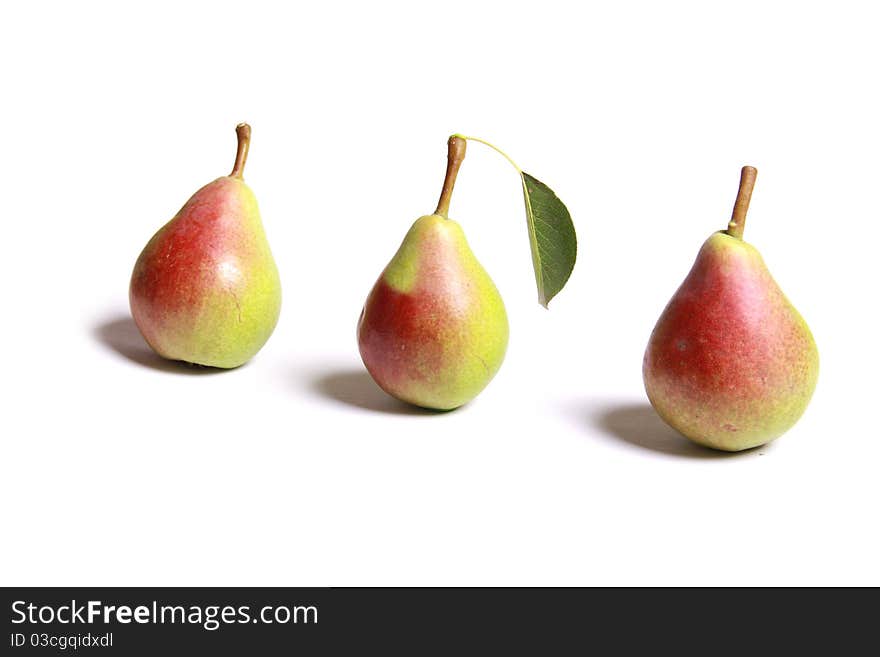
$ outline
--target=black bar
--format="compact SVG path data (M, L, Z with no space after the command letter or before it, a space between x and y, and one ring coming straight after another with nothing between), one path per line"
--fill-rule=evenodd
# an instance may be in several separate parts
M659 650L694 648L706 655L734 647L762 653L772 646L787 652L800 642L815 650L825 640L833 642L834 654L844 654L845 645L868 647L878 642L872 634L877 615L876 591L791 589L493 589L204 588L2 588L5 633L0 640L3 655L75 654L116 655L335 655L432 654L441 649L448 654L497 654L502 649L519 654L608 654L608 645L621 654L654 654Z

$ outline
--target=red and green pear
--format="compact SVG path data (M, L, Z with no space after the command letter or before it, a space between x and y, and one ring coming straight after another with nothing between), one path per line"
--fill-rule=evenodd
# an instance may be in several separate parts
M395 255L382 273L366 300L357 328L358 345L364 364L378 385L395 398L418 406L438 410L450 410L469 402L483 390L500 368L508 342L509 328L504 304L493 282L471 251L460 225L447 217L452 188L465 151L465 140L454 136L449 143L449 167L438 207L434 214L421 217L412 226Z
M238 146L234 168L230 175L221 177L198 190L172 219L153 236L140 255L134 267L130 285L130 302L133 318L146 341L158 354L168 359L221 368L238 367L253 357L271 336L279 317L281 301L280 279L262 224L255 196L242 178L250 141L250 126L241 123L237 128Z
M643 363L643 377L649 400L663 420L692 441L720 450L737 451L759 446L779 437L796 423L809 403L817 381L819 364L817 348L809 327L775 282L756 248L742 240L745 217L757 173L753 167L744 167L734 213L727 230L715 233L704 243L688 276L665 308L651 335Z

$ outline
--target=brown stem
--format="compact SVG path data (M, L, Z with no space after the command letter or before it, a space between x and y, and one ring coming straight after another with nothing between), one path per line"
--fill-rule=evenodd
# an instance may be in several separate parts
M466 148L466 140L457 136L451 136L448 141L448 160L446 174L440 197L435 214L445 217L447 217L453 189L459 169L465 156Z
M733 211L726 233L735 238L742 239L746 217L757 174L757 169L751 166L744 166L741 171L741 178L738 192Z
M243 179L243 173L247 158L251 136L251 127L246 123L241 123L237 125L236 130L238 141L237 151L234 166L230 176L240 179Z

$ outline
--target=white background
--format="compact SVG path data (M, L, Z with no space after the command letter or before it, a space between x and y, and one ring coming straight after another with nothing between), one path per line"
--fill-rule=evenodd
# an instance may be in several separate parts
M880 178L877 18L866 3L607 3L606 8L546 2L314 3L282 10L279 3L16 3L4 9L0 25L2 244L2 414L0 582L11 585L880 584L878 502L876 227ZM489 149L471 144L450 211L506 299L513 337L500 374L473 404L442 416L411 410L389 399L367 378L357 352L354 327L366 294L414 219L433 210L444 173L446 136L457 131L490 139L557 192L575 217L581 256L568 286L545 311L537 303L516 171ZM709 233L726 226L743 163L760 169L746 233L815 334L821 356L821 376L812 404L796 428L770 446L732 457L693 446L662 425L646 403L640 362L652 326ZM152 356L129 320L127 289L131 267L147 239L201 186L231 169L237 121L254 126L246 179L256 193L285 288L282 318L272 339L251 363L236 371L200 374Z

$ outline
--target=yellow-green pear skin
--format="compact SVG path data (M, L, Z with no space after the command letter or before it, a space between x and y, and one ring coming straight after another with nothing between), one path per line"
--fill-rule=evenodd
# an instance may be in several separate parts
M233 173L209 183L194 194L172 220L157 232L142 251L134 267L130 285L130 305L135 322L149 345L160 355L168 359L221 368L235 368L250 360L269 339L279 318L281 302L281 286L278 271L267 240L254 194L241 177L251 130L243 123L238 129L239 151Z
M456 222L438 214L422 216L414 224L368 296L357 326L358 343L363 362L378 385L397 399L422 407L440 410L454 409L470 401L484 389L499 369L507 348L509 333L507 314L498 290L471 250L461 228Z
M729 230L715 233L704 243L688 276L665 308L651 335L643 362L643 376L648 398L663 420L692 441L720 450L739 451L762 445L782 435L796 423L808 406L817 382L819 367L818 349L809 327L775 282L757 249L742 240L742 226L756 172L751 166L743 169L743 184L747 184L744 204L739 200Z

